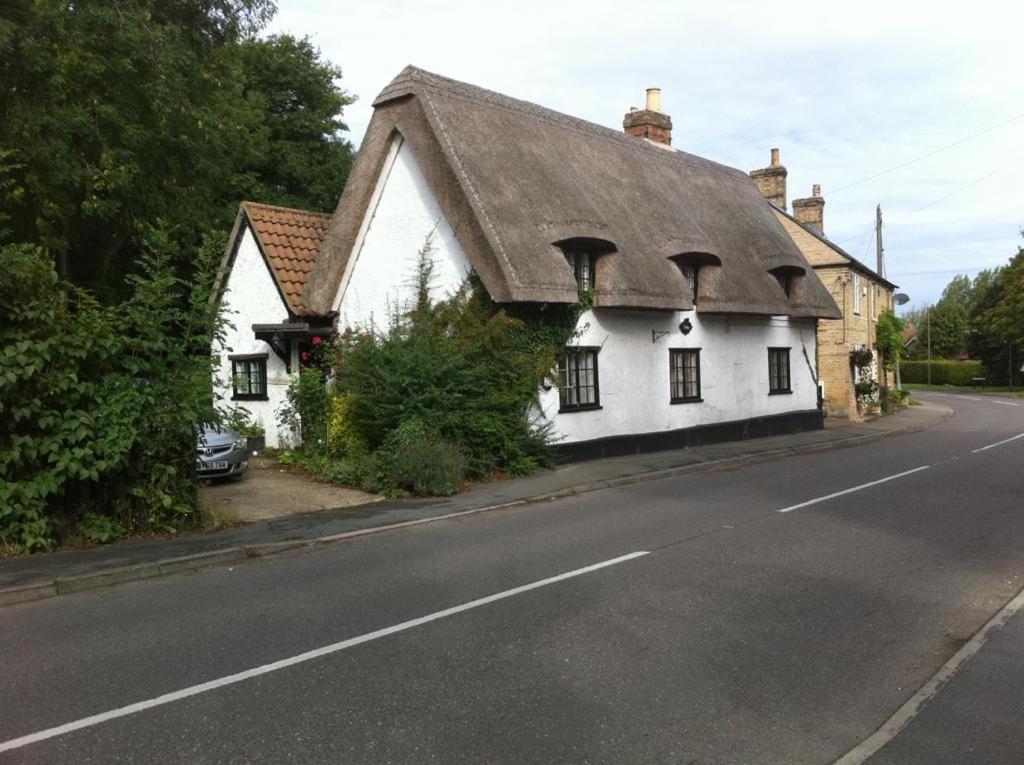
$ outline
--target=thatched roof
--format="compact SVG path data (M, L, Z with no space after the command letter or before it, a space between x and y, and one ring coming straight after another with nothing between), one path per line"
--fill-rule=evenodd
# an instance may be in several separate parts
M326 315L335 296L391 142L397 131L407 141L469 260L496 301L575 302L578 298L574 277L557 243L572 239L601 243L608 252L597 259L596 306L670 310L694 308L675 257L690 257L702 262L698 311L840 318L837 306L767 205L746 173L525 102L407 66L375 99L375 112L303 298L307 309ZM780 268L794 277L788 298L771 272Z

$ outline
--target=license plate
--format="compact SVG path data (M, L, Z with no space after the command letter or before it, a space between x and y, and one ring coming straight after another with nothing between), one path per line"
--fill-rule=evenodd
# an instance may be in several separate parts
M210 471L227 469L229 463L226 461L217 461L209 462L197 461L196 466L197 470L202 471Z

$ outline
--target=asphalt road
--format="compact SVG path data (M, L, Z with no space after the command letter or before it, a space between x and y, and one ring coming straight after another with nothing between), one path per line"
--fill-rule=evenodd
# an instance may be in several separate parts
M300 553L8 607L0 612L5 669L0 691L0 743L82 720L83 727L0 752L2 762L547 762L828 763L871 734L1024 585L1024 437L987 448L1024 432L1024 407L1008 400L944 397L957 414L934 428L857 447L657 481L380 534ZM993 693L986 723L957 736L1004 736L1002 752L1024 752L1021 710L1002 708L1020 695ZM941 761L943 725L921 737L935 747L929 760L918 749L881 751L890 762ZM161 703L142 709L125 708L155 698Z

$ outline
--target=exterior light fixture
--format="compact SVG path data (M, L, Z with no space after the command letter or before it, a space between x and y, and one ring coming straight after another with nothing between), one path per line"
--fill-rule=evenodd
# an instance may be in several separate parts
M693 328L692 323L689 318L686 318L680 323L679 328L684 335L688 335Z

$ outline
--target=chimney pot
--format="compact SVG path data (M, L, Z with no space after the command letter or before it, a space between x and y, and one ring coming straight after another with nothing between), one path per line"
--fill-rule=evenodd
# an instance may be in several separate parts
M787 191L786 187L787 169L779 163L779 148L771 148L771 162L769 167L751 171L750 175L762 196L780 209L785 210L787 203Z
M629 135L669 146L671 145L671 138L672 122L670 116L661 112L660 88L647 88L646 107L642 110L631 108L624 118L623 125L625 132Z
M661 88L646 88L646 109L650 111L659 112L661 111Z
M793 200L793 217L803 224L823 234L823 209L826 201L822 198L819 184L814 184L812 188L812 196L807 198Z

